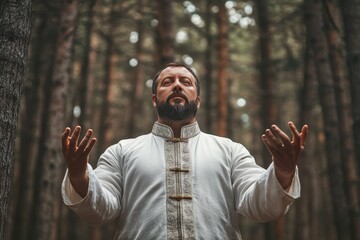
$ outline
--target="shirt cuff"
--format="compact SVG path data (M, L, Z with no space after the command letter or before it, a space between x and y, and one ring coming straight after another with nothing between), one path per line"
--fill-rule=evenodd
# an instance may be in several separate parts
M271 163L268 169L268 170L272 171L272 173L276 182L280 189L282 189L283 193L285 194L285 198L290 201L291 201L300 197L300 192L301 190L299 176L298 171L298 167L296 167L294 176L290 185L288 188L284 189L281 185L276 176L275 172L275 168L273 163Z
M74 205L76 205L82 202L87 196L89 191L87 193L85 197L84 198L79 195L73 187L69 178L68 170L66 170L62 185L62 195L64 203L69 206ZM93 171L92 166L88 164L86 174L89 176L88 172Z

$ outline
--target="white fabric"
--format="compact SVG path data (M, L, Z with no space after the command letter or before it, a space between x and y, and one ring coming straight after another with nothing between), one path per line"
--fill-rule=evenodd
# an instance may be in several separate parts
M190 219L189 223L190 229L193 223L194 235L183 239L241 239L238 223L238 213L242 214L255 221L263 222L277 219L285 214L294 200L300 196L300 186L297 170L289 192L284 191L276 178L273 165L266 170L257 165L254 159L243 146L228 139L206 134L199 131L197 123L183 127L181 137L186 139L185 147L179 148L185 153L174 153L181 163L187 153L190 159L191 194L192 200L180 200L179 202L190 203L189 207L179 208L180 213L169 213L169 188L165 155L167 143L166 139L172 136L172 130L167 126L155 123L152 133L133 139L123 140L107 149L101 157L95 170L88 164L89 186L87 195L83 200L73 189L66 172L61 190L64 202L84 220L91 225L101 224L116 219L118 223L117 229L114 239L174 239L171 230L171 221L178 221L180 228L186 219ZM183 220L169 218L170 214L186 215Z

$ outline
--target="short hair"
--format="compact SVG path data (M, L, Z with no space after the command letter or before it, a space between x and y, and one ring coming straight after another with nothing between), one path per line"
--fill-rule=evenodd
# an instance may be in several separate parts
M168 67L183 67L187 69L194 77L196 81L197 95L200 96L200 83L199 79L195 73L190 67L185 64L177 62L171 62L173 63L168 63L167 65L157 72L158 73L154 76L152 84L152 93L155 94L157 93L157 83L158 78L162 71Z

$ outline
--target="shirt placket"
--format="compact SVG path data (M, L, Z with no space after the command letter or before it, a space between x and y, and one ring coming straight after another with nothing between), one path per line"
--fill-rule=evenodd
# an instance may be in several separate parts
M167 178L167 225L168 239L194 239L194 230L193 211L192 190L189 152L188 149L188 140L186 139L173 138L165 140L165 150L167 173L166 172Z

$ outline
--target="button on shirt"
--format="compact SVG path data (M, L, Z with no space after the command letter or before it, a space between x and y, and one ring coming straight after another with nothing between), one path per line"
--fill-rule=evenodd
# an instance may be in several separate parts
M242 214L255 221L261 222L274 220L284 215L294 200L300 196L300 186L297 171L289 191L284 191L276 178L274 168L272 164L266 170L256 164L254 159L243 146L228 139L201 132L197 122L182 128L180 138L174 138L171 127L156 122L151 133L132 139L123 140L107 149L102 155L94 171L89 164L87 171L89 178L88 194L82 199L72 187L67 172L64 178L62 188L63 201L84 220L92 225L102 224L113 220L117 220L117 227L114 239L241 239L238 223L238 214Z

